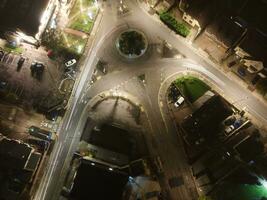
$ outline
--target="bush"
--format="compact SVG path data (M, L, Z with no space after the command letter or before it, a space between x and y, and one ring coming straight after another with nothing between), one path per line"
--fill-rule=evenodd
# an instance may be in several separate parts
M167 12L164 12L159 15L161 20L162 21L171 29L175 31L178 34L184 37L186 37L190 32L190 31L187 26L183 23L178 23L174 17L172 16Z

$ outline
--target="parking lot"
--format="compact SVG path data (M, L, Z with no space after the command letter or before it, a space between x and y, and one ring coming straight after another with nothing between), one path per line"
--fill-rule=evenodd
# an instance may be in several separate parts
M2 97L9 102L13 102L19 104L28 108L38 105L43 101L48 101L47 98L52 98L54 94L58 92L58 87L62 78L63 74L63 66L58 65L55 61L50 60L47 56L45 50L40 48L36 49L28 45L22 55L5 52L0 61L0 76ZM22 57L25 59L23 62L19 62ZM36 65L32 63L37 62Z
M13 53L9 53L0 48L0 133L10 138L19 139L25 141L27 141L30 137L28 133L28 128L33 125L51 131L56 130L57 122L50 121L43 115L44 114L36 111L40 111L39 107L50 107L57 104L60 100L65 98L64 95L58 94L58 88L62 79L64 78L64 66L57 64L57 62L52 60L47 57L47 53L43 48L36 49L36 48L26 44L24 46L24 50L22 54Z

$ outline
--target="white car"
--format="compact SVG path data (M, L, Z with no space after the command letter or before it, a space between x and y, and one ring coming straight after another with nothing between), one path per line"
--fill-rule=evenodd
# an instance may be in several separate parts
M67 62L65 64L66 67L70 67L76 64L77 63L76 59L71 59L73 60L70 60Z
M185 100L183 96L179 96L177 100L174 104L174 105L177 109Z
M228 135L236 128L232 125L228 126L226 129L225 127L225 131L226 135Z

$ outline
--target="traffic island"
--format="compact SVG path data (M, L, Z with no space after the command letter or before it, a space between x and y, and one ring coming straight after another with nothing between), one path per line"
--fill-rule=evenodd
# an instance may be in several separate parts
M116 41L116 48L121 56L122 56L128 59L135 59L141 57L146 51L148 47L148 42L146 37L145 34L139 31L134 29L130 29L130 30L125 31L120 34Z

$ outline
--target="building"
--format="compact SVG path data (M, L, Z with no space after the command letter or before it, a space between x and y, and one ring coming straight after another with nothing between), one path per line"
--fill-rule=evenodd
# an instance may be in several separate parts
M184 133L184 139L188 144L195 145L200 143L200 141L204 142L216 138L221 129L221 122L233 113L233 112L229 104L219 95L215 95L210 98L198 108L195 112L184 119L181 124L182 129Z
M3 38L3 34L7 31L15 31L19 30L26 34L34 37L45 29L50 18L53 13L54 13L57 0L37 0L39 1L33 0L0 0L0 30Z
M28 183L30 183L36 171L41 158L41 154L34 152L34 149L27 144L21 142L16 140L12 140L4 137L0 141L0 183L0 199L6 200L18 199L23 193Z
M118 200L122 199L124 190L129 178L127 174L121 171L116 169L112 169L107 166L98 164L82 159L73 183L73 186L69 195L69 199L74 200L82 200L91 198L101 200L111 199Z

